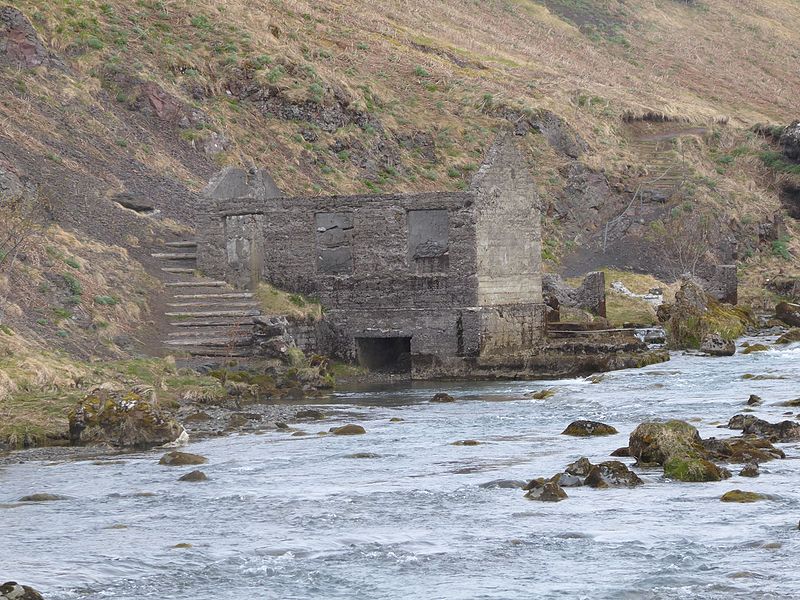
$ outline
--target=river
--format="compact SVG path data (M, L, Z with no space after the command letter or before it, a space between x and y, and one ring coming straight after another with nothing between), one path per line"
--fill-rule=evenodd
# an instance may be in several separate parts
M297 425L313 435L298 438L279 431L217 438L192 444L188 450L209 457L207 483L180 483L175 480L189 469L158 466L158 451L95 461L25 462L0 469L0 567L0 576L30 584L52 599L338 599L441 598L782 599L799 597L800 444L780 444L788 458L763 464L757 480L738 476L739 465L730 466L735 477L719 483L680 483L663 480L660 470L636 470L647 483L635 489L568 488L569 499L556 504L525 500L522 490L479 487L490 480L550 476L583 455L595 462L606 460L641 421L674 418L691 420L703 436L725 437L738 433L716 427L744 409L749 394L758 394L766 401L753 414L774 422L790 417L778 402L800 397L800 344L722 359L673 354L672 361L642 369L607 373L599 384L580 379L543 382L424 383L378 390L337 392L323 409L333 416L321 422ZM620 435L583 439L559 434L574 419L592 419L615 425ZM751 504L720 503L721 494L736 488L769 494L771 499ZM349 421L366 426L366 436L320 436L315 433ZM47 492L68 496L67 500L13 506L20 495ZM544 400L526 399L526 392L555 387L556 395ZM427 401L440 390L456 396L456 403L432 404ZM466 438L481 441L476 447L451 445ZM775 378L742 379L745 373ZM353 453L370 453L369 458L352 458Z

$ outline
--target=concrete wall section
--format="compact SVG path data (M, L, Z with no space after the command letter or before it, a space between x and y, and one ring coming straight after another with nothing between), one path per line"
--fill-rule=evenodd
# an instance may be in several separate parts
M539 201L529 167L518 148L514 137L509 134L499 139L490 150L484 163L476 175L472 188L477 194L476 223L478 302L479 306L494 306L516 304L533 304L542 302L541 278L541 234Z

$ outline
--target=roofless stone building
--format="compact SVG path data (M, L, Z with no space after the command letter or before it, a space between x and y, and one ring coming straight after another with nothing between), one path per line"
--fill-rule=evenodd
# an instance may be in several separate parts
M466 192L308 197L284 197L264 172L247 176L242 170L221 175L206 188L206 209L198 225L198 269L246 288L261 279L285 290L318 298L324 308L324 319L313 328L316 351L378 369L410 370L418 377L466 374L481 362L504 362L504 358L532 352L544 337L545 308L542 296L540 210L531 170L512 134L499 136Z

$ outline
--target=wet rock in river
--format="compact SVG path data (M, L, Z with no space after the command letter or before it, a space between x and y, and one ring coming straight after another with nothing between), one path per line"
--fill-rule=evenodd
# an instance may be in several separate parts
M43 596L36 590L30 586L19 584L13 581L9 581L0 585L0 600L43 600Z
M557 475L552 478L554 482L559 484L562 487L578 487L584 485L584 481L582 477L572 474L566 472Z
M524 488L527 492L525 498L532 500L547 502L557 502L568 498L566 493L557 483L550 481L546 481L542 479L535 479L528 483Z
M703 446L710 458L731 463L746 463L754 461L761 462L785 458L785 453L780 449L775 447L769 440L750 435L720 440L712 437L702 441Z
M616 449L610 455L614 457L630 457L630 450L627 446Z
M645 483L623 463L619 461L607 461L593 467L584 481L584 485L595 488L620 487L634 487Z
M524 489L527 485L525 481L517 480L498 479L480 484L478 487L486 489Z
M765 438L773 442L788 442L800 440L800 423L787 420L777 423L770 423L751 415L736 415L729 420L728 428L733 429L742 429L743 433Z
M589 474L594 466L586 457L583 457L568 465L565 470L566 473L574 476L585 477Z
M22 502L40 502L59 501L68 499L68 497L60 495L47 493L34 493L36 494L27 495L22 497L17 501Z
M796 342L800 342L800 327L794 327L782 335L776 340L775 344L788 344Z
M358 452L345 456L345 458L358 459L375 459L380 458L380 455L378 454L367 452Z
M742 352L742 354L749 354L757 352L763 352L769 350L769 346L762 344L752 344L745 348Z
M718 481L730 477L730 472L726 469L719 467L710 461L696 428L683 421L674 420L663 423L642 423L630 434L629 447L632 455L640 463L652 463L664 466L664 475L671 479L688 482Z
M314 409L309 409L305 410L302 410L295 413L294 418L296 420L321 420L325 418L325 414L321 411Z
M179 481L188 482L198 482L207 481L208 479L207 475L202 471L198 470L194 470L179 478Z
M455 398L449 394L443 392L439 392L431 398L430 402L437 403L444 403L455 402Z
M206 463L208 459L202 456L190 453L176 451L172 451L165 454L159 461L159 465L172 466L182 466L197 465Z
M460 440L452 443L452 445L457 446L475 446L480 445L480 442L476 440L466 439L468 440Z
M601 436L613 435L619 432L612 426L600 422L585 420L580 420L570 423L561 435L567 435L580 437Z
M652 463L663 465L671 457L677 455L690 455L698 453L698 449L702 449L701 439L695 427L683 421L675 420L664 422L649 422L640 424L630 435L629 442L630 455L642 463Z
M343 426L337 427L332 427L329 431L335 435L354 435L365 434L366 432L365 428L359 425L353 424L348 424Z
M669 459L664 465L664 476L670 479L686 482L703 482L720 481L731 477L730 471L715 464L705 458L694 456L676 456Z
M767 496L759 493L735 489L724 494L720 499L723 502L748 503L756 502L758 501L767 499Z
M547 388L549 389L540 390L536 392L531 392L525 395L527 397L538 400L550 398L556 394L556 390L552 388Z
M748 399L747 404L747 405L752 406L757 406L762 404L763 402L762 398L760 396L753 394L751 394Z
M745 465L740 472L739 475L745 477L759 477L760 473L758 464L754 462L750 462Z
M393 423L404 422L404 419L399 417L393 417L389 419L389 422Z
M701 341L700 347L700 351L711 356L731 356L735 354L736 348L735 343L731 340L726 340L718 333L714 332L705 335Z

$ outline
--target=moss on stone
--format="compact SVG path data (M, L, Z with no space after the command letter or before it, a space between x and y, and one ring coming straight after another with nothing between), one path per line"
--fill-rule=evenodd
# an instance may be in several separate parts
M686 482L699 482L720 481L728 476L727 472L711 462L703 458L693 457L672 457L664 465L664 473L665 477L676 480Z
M757 352L761 352L769 350L769 347L763 344L754 344L749 346L742 351L742 354L749 354Z
M735 489L724 494L720 499L723 502L748 503L756 502L758 501L768 499L765 495L759 493Z

